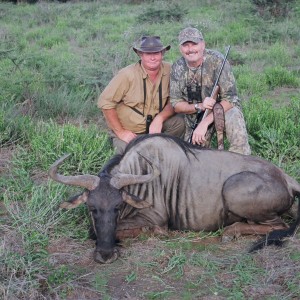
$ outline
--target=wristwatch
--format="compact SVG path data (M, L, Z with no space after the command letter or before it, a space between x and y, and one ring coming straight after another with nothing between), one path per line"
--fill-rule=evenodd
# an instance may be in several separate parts
M196 111L202 111L201 106L200 108L199 103L196 103L194 106Z

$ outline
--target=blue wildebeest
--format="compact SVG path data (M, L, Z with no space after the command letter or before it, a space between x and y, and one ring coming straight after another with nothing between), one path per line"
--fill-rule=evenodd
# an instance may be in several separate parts
M292 235L299 223L299 207L297 221L288 230L280 216L290 209L296 196L300 196L300 184L286 174L279 168L271 163L258 157L241 155L231 152L200 148L171 137L157 134L141 136L129 144L124 154L112 158L104 167L98 176L91 175L65 176L58 174L58 168L66 158L66 156L56 161L50 168L49 174L52 179L64 184L84 187L85 191L68 202L64 202L60 207L71 208L86 202L90 210L97 239L94 259L101 263L108 263L117 259L118 255L116 248L116 236L124 236L144 227L162 230L167 228L176 230L213 231L225 227L224 235L238 235L246 233L266 234L272 231L276 233L274 241L280 241L283 236ZM269 234L270 243L273 237Z

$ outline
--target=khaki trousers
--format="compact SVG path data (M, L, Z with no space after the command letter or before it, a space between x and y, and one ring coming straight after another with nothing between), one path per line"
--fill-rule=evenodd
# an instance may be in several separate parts
M170 118L163 123L162 133L181 138L183 139L184 138L185 130L185 125L184 118L182 114L176 114ZM114 147L116 151L114 152L117 154L122 154L124 151L127 145L127 143L126 143L120 139L111 131L109 133L111 137L113 146Z

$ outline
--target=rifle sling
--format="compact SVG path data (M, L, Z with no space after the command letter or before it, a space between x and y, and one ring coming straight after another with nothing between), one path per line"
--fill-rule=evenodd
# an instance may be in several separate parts
M213 108L214 124L217 135L217 139L218 147L219 150L224 150L224 143L225 123L225 115L223 106L219 103L221 102L216 102Z

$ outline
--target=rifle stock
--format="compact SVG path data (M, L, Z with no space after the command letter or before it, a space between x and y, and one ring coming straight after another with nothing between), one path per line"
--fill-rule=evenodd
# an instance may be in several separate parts
M216 99L219 92L219 88L218 83L225 64L227 58L231 47L230 44L227 48L227 50L223 61L216 80L212 91L210 97ZM188 140L189 143L192 143L192 139L194 131L202 120L207 117L211 110L207 109L205 109L204 113L203 111L197 112L197 116L192 128L191 134Z

